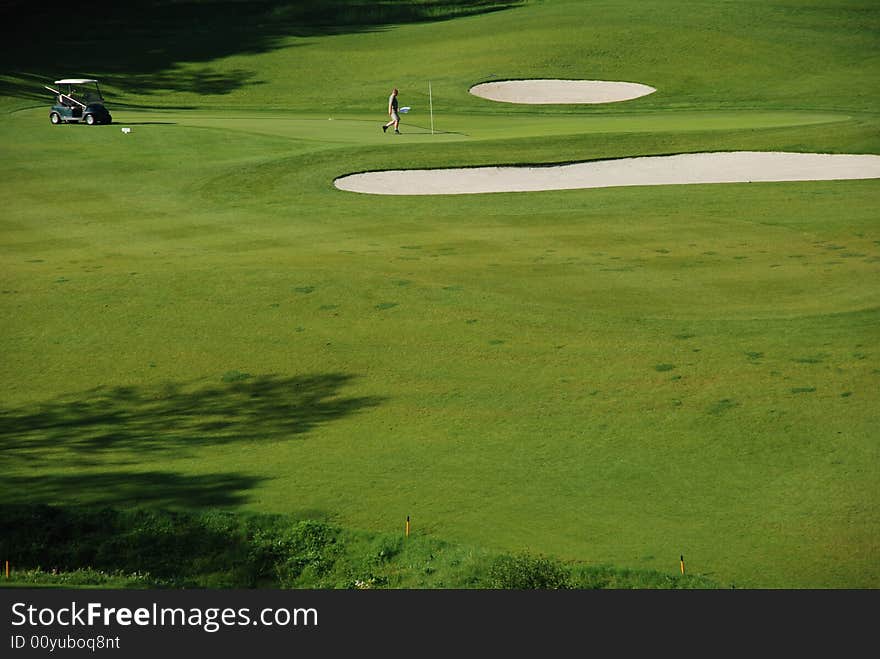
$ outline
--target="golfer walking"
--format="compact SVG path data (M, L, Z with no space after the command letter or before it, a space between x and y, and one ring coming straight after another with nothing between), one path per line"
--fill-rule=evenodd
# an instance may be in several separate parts
M393 125L395 134L400 134L399 127L400 118L398 108L398 89L394 87L388 100L388 113L391 118L387 123L382 126L383 132L387 132L388 128Z

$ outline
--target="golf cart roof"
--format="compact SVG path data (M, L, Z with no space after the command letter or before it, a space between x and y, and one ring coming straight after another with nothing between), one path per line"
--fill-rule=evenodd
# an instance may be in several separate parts
M97 83L98 81L94 79L81 79L77 78L75 79L66 79L56 80L54 84L76 84Z

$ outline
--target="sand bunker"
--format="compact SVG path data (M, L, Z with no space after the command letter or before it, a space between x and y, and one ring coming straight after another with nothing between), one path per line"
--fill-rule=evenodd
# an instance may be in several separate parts
M741 183L880 178L880 156L776 152L716 152L617 159L551 166L515 167L478 167L453 169L377 171L344 176L336 179L333 184L340 190L379 195L425 195L540 191L610 187L722 183Z
M548 80L518 80L489 82L476 85L469 90L473 95L490 100L502 102L528 104L597 104L617 102L638 98L656 92L655 88L640 83L579 80Z
M715 152L664 156L637 157L548 166L501 166L424 170L390 170L348 175L337 178L333 184L340 190L370 194L400 195L476 194L483 193L540 191L632 186L832 180L880 178L880 156L775 152ZM530 104L596 104L627 100L653 93L657 89L638 83L577 80L511 80L477 84L469 90L471 94L495 101Z

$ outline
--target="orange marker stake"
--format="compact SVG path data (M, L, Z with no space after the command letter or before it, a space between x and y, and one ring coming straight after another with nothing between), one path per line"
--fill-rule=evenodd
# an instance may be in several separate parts
M680 570L682 575L684 575L685 571L684 561L683 559L683 555L681 555L680 558Z
M409 537L410 533L410 516L408 515L406 519L405 533L406 537Z

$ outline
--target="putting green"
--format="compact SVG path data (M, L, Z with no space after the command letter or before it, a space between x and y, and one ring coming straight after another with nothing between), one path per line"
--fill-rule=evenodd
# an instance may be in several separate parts
M659 133L745 130L816 125L848 121L852 117L841 113L798 111L677 111L584 115L545 115L541 113L484 116L456 113L435 116L433 135L428 112L415 110L404 116L399 137L383 133L380 129L382 116L361 114L318 115L286 114L267 112L231 111L227 113L119 110L114 112L114 125L133 127L133 135L151 125L174 125L235 131L334 144L387 144L392 138L407 143L416 142L514 139L582 134L641 133Z
M822 180L880 178L880 157L835 155L744 152L743 153L689 154L662 157L621 159L613 162L596 162L536 167L493 167L374 171L338 177L333 183L338 189L353 192L388 195L429 195L540 191L644 185ZM470 88L470 93L489 100L520 104L602 104L634 99L655 92L654 88L637 83L573 80L513 80L478 84ZM680 131L684 118L670 116L667 112L654 122L640 125L641 129L663 132L663 121L672 122L665 129ZM729 128L722 118L713 117L714 122L696 121L689 117L689 130L705 130ZM627 114L613 132L639 132ZM767 117L752 118L747 115L737 118L737 127L754 120L750 127L759 126ZM514 128L506 121L498 121L499 127L509 130ZM591 132L603 132L595 126Z

